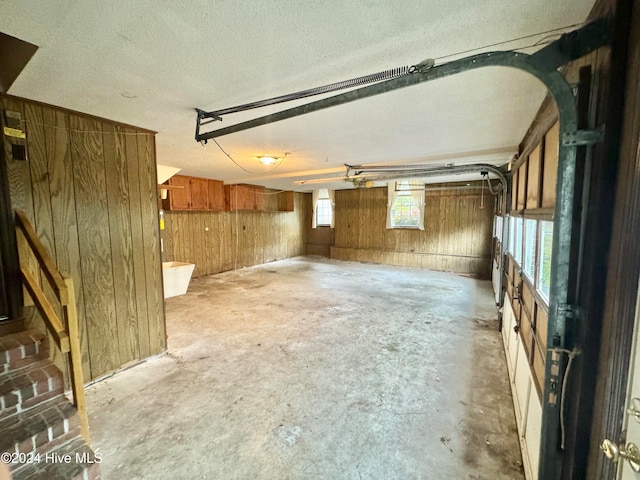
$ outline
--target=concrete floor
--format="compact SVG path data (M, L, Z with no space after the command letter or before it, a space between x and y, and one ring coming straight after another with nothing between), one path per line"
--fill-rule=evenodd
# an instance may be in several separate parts
M490 283L440 272L335 261L317 257L301 257L193 280L187 295L166 300L169 352L93 385L88 392L93 444L102 454L104 479L429 479L523 479L521 460L509 387Z

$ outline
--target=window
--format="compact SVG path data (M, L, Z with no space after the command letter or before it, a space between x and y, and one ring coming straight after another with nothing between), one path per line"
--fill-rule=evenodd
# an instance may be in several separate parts
M393 205L392 210L392 222L393 228L417 228L419 220L420 210L414 199L410 196L409 192L400 192Z
M522 269L525 275L527 275L533 284L536 270L536 254L537 232L537 220L526 219L524 222L525 231L524 246L524 255Z
M331 200L328 198L319 198L318 201L316 211L316 226L331 226L332 216L332 209Z
M516 262L521 266L522 264L522 259L523 225L523 219L518 217L514 217L514 240L512 254Z
M508 231L507 248L507 252L513 253L514 248L515 225L515 221L514 217L508 216L506 218Z
M315 228L319 226L329 227L333 228L334 220L334 209L335 205L334 196L334 191L326 189L317 189L312 192L313 211L312 220L312 228Z
M538 271L537 286L538 290L547 301L549 300L551 273L552 241L553 239L553 222L547 221L540 221L540 233L539 237L540 245L538 259L539 267Z
M424 185L421 183L417 184L406 181L400 182L390 182L388 185L388 211L387 228L408 228L424 230Z

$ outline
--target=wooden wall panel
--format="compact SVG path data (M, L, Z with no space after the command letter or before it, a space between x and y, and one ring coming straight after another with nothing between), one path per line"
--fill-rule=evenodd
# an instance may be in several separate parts
M33 104L25 104L23 122L28 126L29 142L28 163L31 180L34 226L37 234L47 250L55 252L54 234L50 198L51 198L48 174L49 169L46 151L46 140L44 128L43 111L42 106ZM55 293L46 280L44 273L39 271L39 283L44 293L61 319L62 317L62 309L57 302ZM53 341L39 312L34 310L27 315L26 325L31 328L36 328L42 331L46 331ZM57 349L51 349L51 358L56 366L62 370L66 369L64 357ZM40 269L34 264L33 266L38 270Z
M527 183L527 188L526 209L534 209L539 207L540 191L540 183L541 177L540 173L541 159L541 147L537 146L529 156L528 160Z
M559 140L559 124L557 121L546 134L544 138L544 153L543 168L542 191L542 199L541 206L544 208L551 208L555 206L556 188L558 162Z
M164 310L159 249L154 134L82 114L9 96L2 96L3 107L23 113L26 136L28 162L8 160L12 206L25 212L60 270L68 273L74 278L85 381L95 379L126 364L160 352L164 347ZM31 258L25 257L23 263L30 264Z
M147 358L151 353L149 338L149 307L146 292L145 249L142 225L142 199L140 193L138 146L136 131L128 127L124 132L125 145L127 158L127 166L126 177L128 181L129 201L129 215L131 219L131 231L132 263L134 279L134 291L136 306L137 341L140 358Z
M540 349L537 345L533 349L533 356L532 360L534 384L537 390L538 396L541 397L542 395L542 387L544 383L545 359L543 354L544 350Z
M69 117L67 113L53 108L43 107L43 117L46 145L46 154L48 161L51 202L52 222L54 229L54 246L53 250L58 268L72 276L75 283L82 277L80 261L79 240L77 221L75 211L75 194L73 186L73 170L71 160L69 129ZM82 356L83 373L85 381L89 381L91 377L86 319L83 290L77 282L75 292L76 307L78 314L78 324Z
M511 185L512 189L511 194L511 211L517 211L518 186L519 182L518 183L518 178L519 170L517 169L513 171L512 170Z
M165 260L191 263L195 263L194 278L242 267L255 265L305 254L305 219L309 218L305 210L308 194L294 193L294 212L263 212L238 210L230 212L164 212L168 220L164 238L170 237L171 250L165 249Z
M135 273L133 259L132 232L129 199L129 188L127 172L127 157L125 148L125 135L121 128L106 124L103 130L103 143L105 164L110 165L105 170L106 189L105 193L108 209L109 233L111 241L113 280L116 314L116 323L120 355L119 364L124 364L139 358L137 307L135 299ZM137 156L130 159L137 160Z
M5 139L3 147L5 150L5 157L7 160L7 173L12 206L14 210L21 210L30 218L34 218L34 212L33 201L31 195L31 190L32 180L28 161L12 160L11 146ZM21 266L26 268L35 278L39 278L38 267L35 257L31 254L29 250L24 248L24 242L18 241L18 248ZM23 120L23 131L29 135L29 127L24 120L25 118L25 109L23 103L11 97L3 97L3 101L4 109L10 111L19 113ZM33 309L23 312L28 324L34 313ZM29 300L29 296L25 288L23 289L25 302L34 305ZM3 126L4 124L4 114L3 116ZM27 159L29 154L27 151Z
M485 208L481 208L481 191L476 188L457 190L436 190L425 193L425 230L403 229L386 229L387 194L385 188L342 190L336 192L335 246L331 248L331 256L338 259L383 263L448 271L475 275L488 279L490 269L492 221L494 201L486 189L484 193Z
M518 179L517 202L517 210L521 210L525 208L527 192L527 161L525 161L518 171Z
M537 340L543 351L547 350L546 349L547 337L548 315L546 311L542 308L537 308L536 317L536 334Z
M305 195L304 205L305 211L309 212L309 220L305 224L306 244L305 251L307 255L320 255L328 257L330 256L330 248L335 245L335 228L325 227L318 227L315 229L312 228L312 221L311 217L312 213L312 200L311 195ZM336 204L336 210L338 207Z
M534 303L534 295L528 283L524 282L522 286L522 302L524 307L532 320L533 317Z
M166 350L166 338L162 276L162 267L160 261L160 246L158 210L157 173L155 143L155 138L150 135L137 135L141 206L141 219L143 236L146 292L147 298L149 327L148 331L151 354Z
M88 343L91 354L91 371L107 372L115 370L121 365L120 360L116 319L114 285L109 228L107 193L105 182L105 167L102 136L102 126L98 121L74 115L70 117L72 162L74 170L74 186L77 204L84 206L77 211L80 254L82 258L93 260L81 262L82 282L79 288L84 288L85 308L88 325Z

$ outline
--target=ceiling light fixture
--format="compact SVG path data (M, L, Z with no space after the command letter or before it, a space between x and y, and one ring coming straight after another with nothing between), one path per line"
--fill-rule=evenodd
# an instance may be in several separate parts
M279 157L277 157L269 155L261 155L256 157L261 164L268 166L274 165L279 166L285 158L289 155L290 155L290 152L285 152L283 156Z
M264 165L274 165L279 159L279 158L266 155L262 156L257 157L260 163Z

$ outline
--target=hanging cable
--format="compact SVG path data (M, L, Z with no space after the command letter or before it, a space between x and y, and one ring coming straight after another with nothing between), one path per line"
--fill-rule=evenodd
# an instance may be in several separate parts
M571 350L560 348L551 348L550 351L557 353L564 353L568 355L567 365L565 370L561 389L560 408L561 446L562 451L565 447L565 401L568 379L573 360L580 353L579 349L575 348Z
M491 48L511 43L536 37L542 35L548 34L582 26L585 22L582 22L553 29L528 35L487 45L449 54L434 59L436 60L440 60L451 57L475 52L489 48ZM552 35L544 38L533 44L528 46L516 48L515 50L522 49L544 44L544 40L549 39ZM556 34L560 36L560 33Z
M398 67L375 73L318 87L308 89L263 100L207 112L196 108L199 120L206 118L210 121L221 120L220 116L282 103L341 90L392 79L419 72L422 73L435 65L435 61L503 45L544 35L549 35L531 45L515 48L520 50L548 43L544 40L562 34L557 32L581 26L582 22L515 38L445 55L433 59L429 59L415 65Z
M499 194L503 189L503 185L502 184L498 184L495 190L493 188L490 180L488 176L488 174L485 178L490 192L494 196Z
M236 162L230 154L225 151L215 138L212 139L217 146L234 164L247 173L248 173L252 174L255 173L248 170L243 167L237 162Z

